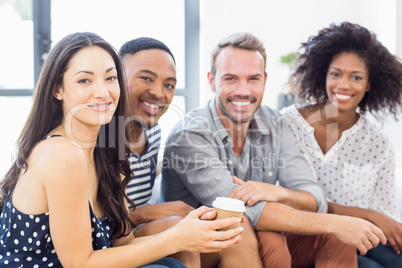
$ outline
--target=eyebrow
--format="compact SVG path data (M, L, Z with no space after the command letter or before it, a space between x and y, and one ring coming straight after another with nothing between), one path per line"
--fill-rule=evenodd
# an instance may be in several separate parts
M94 75L94 72L90 71L82 70L78 72L73 76L80 74L81 73L86 73L92 75ZM107 69L105 73L107 73L117 68L113 67L111 67Z
M142 69L138 72L141 73L146 73L153 76L157 78L159 76L156 73L146 69ZM165 80L169 80L172 81L177 82L177 79L174 77L169 77Z
M331 67L328 69L332 69L330 68L337 70L337 71L341 71L341 69L336 67ZM364 71L360 71L354 70L356 71L352 71L352 73L364 73Z
M228 73L226 73L222 75L222 77L229 76L233 76L237 77L239 75ZM254 74L248 76L252 77L264 77L262 74L258 73Z
M252 77L263 77L265 76L259 73L256 74L250 75Z

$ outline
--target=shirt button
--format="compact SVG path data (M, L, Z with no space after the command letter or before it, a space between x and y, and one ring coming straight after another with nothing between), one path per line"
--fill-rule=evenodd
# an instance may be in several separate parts
M230 160L228 160L228 164L231 165L232 165L232 161Z
M273 172L270 171L268 174L269 177L272 177L273 176Z

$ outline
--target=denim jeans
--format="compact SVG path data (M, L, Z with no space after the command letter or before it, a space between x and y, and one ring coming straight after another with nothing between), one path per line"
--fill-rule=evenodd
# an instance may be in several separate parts
M361 268L385 268L382 265L371 259L365 256L359 255L358 253L358 267Z
M369 250L365 256L358 255L358 260L359 268L389 268L402 267L402 254L398 255L390 246L386 245L379 244L376 248Z
M187 268L186 266L179 261L175 259L166 257L144 266L139 267L142 268Z

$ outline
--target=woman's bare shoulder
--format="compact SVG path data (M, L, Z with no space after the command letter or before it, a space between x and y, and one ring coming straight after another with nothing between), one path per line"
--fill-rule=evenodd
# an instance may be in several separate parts
M40 142L36 145L27 160L27 169L22 172L19 178L18 184L14 194L15 196L14 200L21 210L33 214L43 213L50 210L48 204L50 195L57 198L63 195L78 195L77 189L86 189L88 173L88 162L85 154L83 150L69 143L67 139L63 137L54 137Z
M78 176L77 172L87 172L87 157L83 149L75 145L65 138L66 137L55 137L43 140L36 145L28 159L28 170L39 172L41 179L51 178L54 180L55 175L59 177L69 176L74 174Z
M76 159L84 156L84 150L80 147L71 142L66 138L62 136L58 136L51 138L45 139L38 143L35 147L32 153L32 157L39 158L39 159L43 158L49 161L60 160L72 161Z

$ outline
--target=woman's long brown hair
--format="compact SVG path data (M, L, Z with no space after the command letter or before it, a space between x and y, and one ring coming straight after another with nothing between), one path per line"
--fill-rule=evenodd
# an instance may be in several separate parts
M6 198L10 191L16 184L21 173L28 168L27 160L36 144L42 140L46 135L61 124L63 119L62 103L53 96L54 87L63 85L63 76L68 67L70 61L77 52L86 47L98 46L108 52L112 57L116 66L120 88L120 99L113 118L110 123L102 126L99 133L94 155L96 170L99 181L97 200L105 214L112 223L113 233L113 238L118 238L130 233L133 223L129 215L125 201L133 205L132 201L126 196L126 187L132 175L127 157L129 150L126 145L127 131L125 120L128 114L128 99L124 69L117 51L108 43L96 34L85 32L68 35L62 39L50 52L42 68L34 94L32 107L24 127L17 141L17 152L16 159L0 184L0 209L2 209Z

